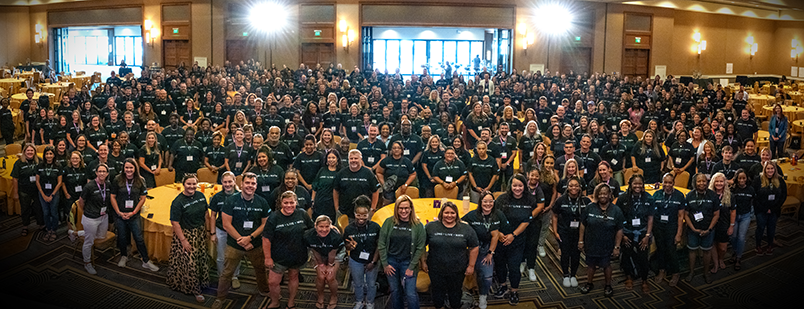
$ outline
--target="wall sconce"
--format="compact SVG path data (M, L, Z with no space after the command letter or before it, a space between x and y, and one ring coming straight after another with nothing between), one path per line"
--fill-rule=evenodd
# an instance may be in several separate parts
M519 23L517 27L517 32L520 34L522 42L522 49L527 52L528 47L534 43L534 35L528 31L528 26L524 23Z
M34 40L36 44L45 43L46 41L47 33L45 30L43 25L39 23L38 22L35 26L35 35Z
M746 41L749 46L748 45L748 50L752 59L758 50L758 44L754 41L754 37L753 36L749 36L746 40Z
M797 39L793 39L791 42L791 58L796 62L798 62L798 55L804 52L804 47Z
M702 51L706 50L707 43L706 40L701 40L701 34L697 31L693 36L693 38L696 43L694 46L696 49L699 56L701 55Z
M348 27L348 25L345 19L339 20L339 30L341 34L342 38L342 45L344 50L348 51L349 47L356 37L356 32Z
M154 42L156 37L158 36L159 30L153 27L153 22L150 20L145 20L143 25L145 32L145 42L149 45L153 45Z

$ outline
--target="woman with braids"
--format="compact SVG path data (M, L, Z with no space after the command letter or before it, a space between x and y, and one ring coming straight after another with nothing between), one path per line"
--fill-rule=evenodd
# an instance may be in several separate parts
M553 214L551 224L554 235L559 244L561 252L560 263L564 278L562 283L564 287L577 287L578 283L575 275L579 266L580 260L580 252L578 248L580 222L584 211L591 201L588 197L581 195L581 185L579 177L572 177L569 179L567 192L563 194L555 201L555 205L552 209Z
M623 226L623 239L622 264L626 277L625 286L627 290L633 289L633 278L638 277L642 278L642 292L648 294L650 290L647 282L649 267L648 259L650 242L654 216L654 205L652 197L644 189L644 180L642 175L636 174L630 178L628 188L618 200L616 204L622 211L625 218Z
M204 194L196 191L198 180L195 175L189 174L184 176L182 180L183 190L172 202L170 210L170 218L173 234L169 258L169 267L167 273L167 284L173 290L186 294L193 294L197 302L202 303L206 300L200 291L209 284L209 257L207 250L208 233L214 234L215 221L211 219L208 210L208 204Z
M580 288L581 293L587 294L594 288L593 281L595 271L599 268L603 269L605 278L604 297L613 297L613 290L611 286L612 274L612 269L610 261L611 257L618 257L620 253L620 246L623 236L623 223L626 219L620 208L612 204L611 191L608 185L600 184L594 190L593 196L595 201L587 206L583 215L581 216L579 234L578 249L586 254L587 274L587 283ZM584 246L584 240L588 242L588 246Z
M656 283L661 283L667 275L672 275L669 285L673 287L677 285L679 278L679 269L676 246L681 242L682 231L686 201L683 193L674 188L675 179L673 173L666 173L662 179L662 190L656 191L653 195L655 208L653 229L652 229L657 250L655 256L658 262L659 273L655 278Z

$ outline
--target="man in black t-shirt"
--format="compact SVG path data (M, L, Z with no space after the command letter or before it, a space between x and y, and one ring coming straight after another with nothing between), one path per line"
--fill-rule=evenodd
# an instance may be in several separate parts
M348 158L349 166L339 171L334 180L333 197L336 210L348 216L350 223L354 221L353 202L355 198L361 195L371 196L372 213L376 209L379 196L379 191L380 185L374 174L371 170L362 164L362 153L355 149L348 152Z

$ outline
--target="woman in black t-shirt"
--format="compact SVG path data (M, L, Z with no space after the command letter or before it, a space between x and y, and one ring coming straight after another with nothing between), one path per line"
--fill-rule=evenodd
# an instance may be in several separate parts
M715 192L719 200L719 210L720 214L717 222L715 226L714 236L715 248L712 252L713 267L710 272L714 274L717 272L718 268L725 269L724 257L726 252L727 246L734 231L734 221L736 218L736 211L732 194L728 185L728 180L723 173L717 173L712 176L709 185L709 189Z
M55 231L58 227L58 221L59 189L62 184L61 166L55 160L55 148L52 146L47 146L43 153L43 161L37 166L36 181L36 185L39 195L39 200L42 207L46 233L44 240L49 241L53 241L57 238Z
M182 180L183 190L172 202L170 210L170 221L172 226L173 234L169 258L169 266L167 274L167 284L173 290L188 294L194 294L197 302L204 302L204 297L201 293L202 288L206 287L209 282L209 263L210 259L207 250L208 233L214 230L215 221L209 216L207 199L204 194L196 190L198 181L195 175L189 174L184 176Z
M315 228L307 230L304 234L304 239L308 248L312 251L312 255L315 262L316 276L315 284L317 292L316 308L323 308L324 302L324 286L328 285L330 289L330 301L327 308L333 309L337 306L338 300L338 284L335 276L339 268L340 260L338 253L344 244L343 240L336 228L332 227L332 221L327 215L321 215L315 219Z
M369 216L371 207L371 200L368 196L360 195L354 201L354 222L344 228L343 238L347 249L349 250L349 267L354 288L355 302L368 306L373 306L376 294L376 280L379 268L378 264L379 254L377 250L380 229L380 225L375 222L369 220Z
M146 136L144 145L140 149L138 154L140 170L142 171L142 175L145 180L147 188L155 188L155 175L159 175L161 172L162 162L162 158L158 143L157 137L155 132L149 132Z
M734 269L738 271L741 269L741 260L745 245L745 241L752 215L752 206L755 193L753 186L751 186L748 174L744 170L740 169L735 174L735 185L732 190L733 200L736 210L736 217L734 222L732 238L733 243L735 260ZM768 156L770 155L768 150Z
M587 206L581 217L580 222L578 249L586 254L587 274L587 283L580 288L581 294L587 294L594 288L593 281L595 271L599 268L604 269L604 297L613 297L613 290L611 286L611 279L612 270L610 260L612 256L616 258L620 253L620 243L623 237L623 223L625 218L621 210L616 205L612 204L611 191L607 184L599 184L594 190L593 196L595 201ZM589 245L584 245L584 240L588 241Z
M81 221L84 228L84 242L82 247L82 251L84 266L88 273L92 275L98 274L92 264L92 252L95 238L105 239L109 221L107 213L110 209L110 191L111 193L110 183L107 179L109 169L106 164L102 163L96 169L96 178L88 183L82 188L82 193L78 205L83 214Z
M263 235L263 247L265 258L265 266L270 270L268 282L271 300L267 308L278 308L280 297L280 286L284 273L288 271L288 285L290 292L287 307L294 307L299 281L299 270L306 262L308 258L307 247L304 240L304 232L314 227L312 221L304 210L297 208L297 198L295 193L289 191L281 194L280 198L281 204L279 210L271 212L265 224Z
M567 192L559 197L552 208L552 230L556 239L559 244L561 252L560 262L562 271L564 275L563 287L577 287L578 283L575 277L580 261L580 252L578 249L579 231L581 216L588 204L591 203L590 199L581 195L581 184L578 177L572 177L568 183L568 188Z
M117 216L115 218L115 225L118 231L117 236L117 245L121 253L121 257L118 263L118 267L125 267L128 257L128 247L132 236L141 257L143 267L152 271L157 271L160 269L150 261L147 249L143 240L142 223L140 212L145 202L147 191L144 180L139 174L136 163L133 158L129 158L124 161L122 171L111 183L111 204Z

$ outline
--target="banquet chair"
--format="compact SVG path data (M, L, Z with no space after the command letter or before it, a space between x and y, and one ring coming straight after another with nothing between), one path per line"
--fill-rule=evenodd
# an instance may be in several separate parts
M683 188L687 188L690 176L689 172L685 171L676 175L675 176L675 181L674 186Z
M500 196L506 192L502 191L496 191L498 192L493 192L492 194L495 200Z
M243 175L242 174L237 176L236 177L236 184L238 187L242 187L242 186Z
M79 231L83 231L83 227L81 220L83 213L82 209L78 205L78 200L72 204L71 210L68 216L68 229L74 233L75 237L73 241L74 245L73 259L80 253L84 240L83 232L79 234ZM116 234L107 230L105 238L101 239L97 237L94 242L94 248L103 247L110 247L115 248L115 242ZM94 262L95 256L94 251L93 249L92 259Z
M435 198L439 198L438 199L442 198L457 199L458 197L459 187L457 186L450 190L445 189L443 185L439 184L438 183L435 187Z
M411 198L414 199L418 199L419 197L419 189L415 187L408 187L405 193L407 195ZM401 186L400 188L396 190L395 195L397 198L402 195L401 190Z
M338 216L337 225L342 233L346 226L347 227L349 223L348 216L344 214L339 217Z
M766 131L768 130L770 121L763 121L761 124L761 129Z
M623 170L624 172L624 180L627 184L629 180L634 174L644 175L644 171L641 169L637 169L637 171L635 173L632 168L627 168Z
M157 187L170 184L173 184L175 179L175 170L173 171L168 171L168 169L164 168L163 168L160 173L159 175L155 175L155 184Z
M36 150L37 154L41 153L45 152L43 151L50 145L44 144L46 145L38 145L36 146Z
M20 153L22 152L22 146L19 144L10 144L5 146L5 150L6 156L19 154Z
M334 135L333 136L332 143L335 145L339 145L342 138L340 136Z
M199 180L199 182L206 182L212 184L216 184L217 182L217 174L212 172L209 168L204 167L197 170L197 176Z
M644 134L644 131L638 130L640 131L635 131L635 134L639 140L641 140Z
M799 214L801 203L799 199L793 196L788 196L782 206L781 211L782 215L788 214L792 214L792 217L798 224L799 220Z

